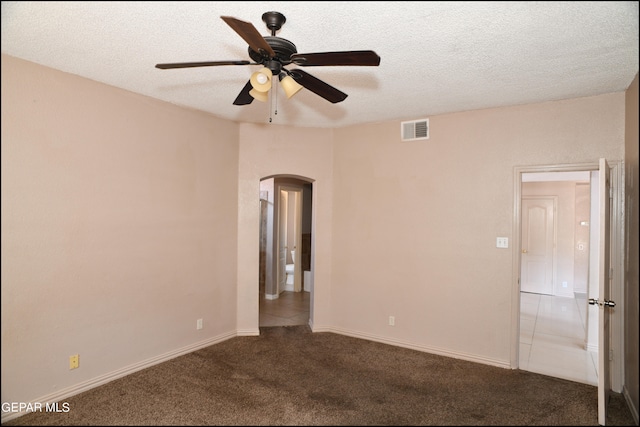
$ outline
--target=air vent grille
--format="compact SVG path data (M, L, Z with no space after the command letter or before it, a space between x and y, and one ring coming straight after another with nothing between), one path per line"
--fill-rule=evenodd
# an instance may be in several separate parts
M425 119L410 121L406 121L401 123L401 133L402 141L409 141L418 140L429 139L429 118Z

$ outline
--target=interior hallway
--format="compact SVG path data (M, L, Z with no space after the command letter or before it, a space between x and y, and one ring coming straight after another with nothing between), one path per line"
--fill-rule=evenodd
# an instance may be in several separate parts
M285 291L279 294L279 298L271 300L265 298L264 292L261 292L259 300L259 327L279 326L308 325L310 312L310 292L303 291L296 292Z
M585 295L578 295L574 298L562 297L531 293L521 292L520 331L520 344L519 367L524 370L597 386L597 352L587 350L585 345L587 304Z

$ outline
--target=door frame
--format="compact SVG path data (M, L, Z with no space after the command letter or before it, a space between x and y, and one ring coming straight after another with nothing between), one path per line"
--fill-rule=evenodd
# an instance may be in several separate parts
M625 224L624 207L624 162L620 161L608 160L612 192L610 245L612 274L610 298L618 304L611 313L610 330L610 350L614 353L611 362L611 391L621 393L624 374L624 326L623 322L624 318L624 228ZM599 160L588 163L546 165L518 166L514 167L513 183L514 187L513 195L512 264L512 284L511 353L511 364L512 369L519 369L520 297L520 285L519 281L521 265L520 260L521 236L521 195L522 173L549 172L599 171L600 167Z

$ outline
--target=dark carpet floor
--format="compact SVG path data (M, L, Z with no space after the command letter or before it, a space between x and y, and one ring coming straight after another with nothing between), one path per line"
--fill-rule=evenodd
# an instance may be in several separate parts
M493 367L332 333L314 333L306 326L261 328L260 336L234 338L137 372L67 399L68 413L34 412L4 423L8 426L31 425L359 425L490 425L597 426L597 387L523 371ZM606 424L622 426L636 425L623 397L613 392Z

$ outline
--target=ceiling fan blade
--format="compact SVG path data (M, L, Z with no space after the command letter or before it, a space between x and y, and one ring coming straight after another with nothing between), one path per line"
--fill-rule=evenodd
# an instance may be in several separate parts
M238 95L234 102L232 103L235 105L246 105L251 104L254 98L248 93L252 90L252 86L250 80L247 83Z
M266 52L270 58L277 56L266 40L251 23L239 20L239 19L227 16L220 16L224 21L245 40L251 49L258 53Z
M380 63L380 57L374 51L368 50L360 51L325 52L319 53L297 53L290 56L291 61L297 65L302 66L339 66L343 65L348 66L378 66Z
M296 69L288 72L293 79L305 88L324 98L332 103L337 103L343 101L348 95L330 85L300 69Z
M218 66L223 65L249 65L251 61L241 60L239 61L219 61L197 62L169 63L156 64L155 68L164 69L184 68L195 67Z

